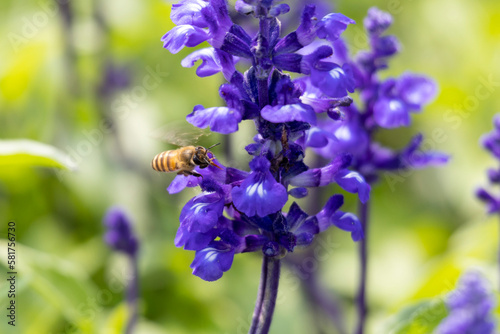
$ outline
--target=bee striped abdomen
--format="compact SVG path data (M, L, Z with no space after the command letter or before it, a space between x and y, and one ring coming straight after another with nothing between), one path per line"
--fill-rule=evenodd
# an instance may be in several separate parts
M165 151L155 156L152 162L152 168L155 170L162 172L170 172L175 171L178 169L176 161L177 161L177 157L178 153L177 150L168 150L170 151Z

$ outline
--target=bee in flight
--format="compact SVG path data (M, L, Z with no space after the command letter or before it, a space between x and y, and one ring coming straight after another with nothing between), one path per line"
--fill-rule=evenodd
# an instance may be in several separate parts
M214 158L209 158L208 155L210 149L220 144L219 142L207 148L200 146L187 146L174 150L165 151L156 155L153 159L151 165L154 170L162 172L173 172L177 171L177 174L186 176L191 175L198 177L203 176L193 170L196 166L204 169L210 165L223 169L213 162Z

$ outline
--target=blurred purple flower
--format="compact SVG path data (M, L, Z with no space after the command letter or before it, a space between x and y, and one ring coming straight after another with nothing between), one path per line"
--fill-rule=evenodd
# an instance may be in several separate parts
M104 237L105 241L113 250L124 253L130 256L135 256L138 250L138 241L132 230L132 225L129 219L126 215L123 210L117 207L112 207L107 212L103 220L107 230Z
M461 277L457 289L449 294L446 300L446 304L449 310L449 314L441 323L436 331L439 334L493 334L495 331L495 323L492 310L493 311L495 304L495 299L487 281L477 272L468 272Z

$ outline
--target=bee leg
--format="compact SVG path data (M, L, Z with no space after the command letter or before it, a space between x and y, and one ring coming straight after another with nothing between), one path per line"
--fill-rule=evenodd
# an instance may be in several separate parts
M200 174L196 172L192 171L190 172L191 174L192 175L196 177L202 177L202 178L204 177Z
M198 173L193 171L182 170L177 173L178 175L182 175L187 176L192 175L196 177L202 177L202 175Z

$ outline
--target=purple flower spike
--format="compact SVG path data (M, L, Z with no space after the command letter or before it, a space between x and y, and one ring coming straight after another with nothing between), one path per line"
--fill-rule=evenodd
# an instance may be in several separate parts
M208 281L217 280L229 269L235 253L259 251L265 255L264 277L269 277L269 289L278 281L280 259L287 251L292 252L297 245L306 246L311 243L315 235L333 224L351 232L356 240L360 238L353 219L339 210L343 197L335 197L318 216L309 216L294 203L287 214L282 211L289 197L302 198L308 195L308 187L324 186L336 181L349 191L358 193L363 200L367 199L369 189L355 173L342 172L352 161L351 155L339 149L330 157L332 161L321 168L309 169L305 157L307 147L324 148L339 142L331 129L317 127L317 114L322 114L332 122L343 122L345 114L340 108L349 106L353 101L347 94L355 89L355 74L361 71L348 57L349 53L340 36L353 21L340 13L327 15L317 22L314 5L305 5L297 29L283 36L281 22L277 19L292 8L287 4L270 1L236 0L235 11L259 19L258 31L247 32L245 28L231 21L226 0L181 0L172 7L171 18L178 25L163 36L164 47L173 53L206 42L210 47L196 50L182 61L183 67L194 67L198 61L197 75L203 77L222 72L227 82L220 85L219 92L225 106L206 108L198 104L186 118L191 125L224 134L236 132L242 120L253 120L257 130L254 141L244 148L253 158L249 164L251 172L225 166L216 161L211 153L207 160L198 154L193 158L197 166L193 169L203 177L178 175L168 187L169 193L176 193L187 187L200 186L202 192L186 203L180 214L180 225L175 238L176 246L197 252L191 266L194 274ZM267 304L255 307L261 313L255 319L270 319L272 312ZM379 43L380 52L392 53L390 38ZM248 66L242 73L236 70L235 63L241 60L241 68ZM294 72L303 76L293 80L287 72ZM272 298L261 303L274 303Z
M103 220L107 230L104 238L106 242L113 250L125 253L131 256L135 256L138 249L138 241L132 230L132 225L130 221L123 211L123 210L117 207L112 207L107 212Z
M240 112L234 108L222 107L203 108L201 105L197 105L192 112L186 118L188 122L197 127L202 128L209 126L212 131L224 134L232 133L238 130L238 123L242 121L242 116Z
M477 272L468 272L461 277L457 289L449 294L446 300L446 304L449 310L449 314L441 323L435 333L442 334L480 334L491 334L495 333L495 322L493 314L493 310L495 305L495 298L487 281Z
M210 246L202 250L197 251L194 260L190 266L193 270L193 274L201 278L206 281L215 281L222 277L223 273L230 269L234 257L235 251L220 242L215 241L210 244Z
M355 21L349 18L342 14L338 13L330 13L321 19L321 21L317 23L316 27L317 29L317 36L322 39L326 39L331 42L335 42L346 29L349 24L355 24Z
M256 157L250 162L250 167L253 171L242 183L240 186L233 188L232 193L233 202L237 209L249 216L257 215L263 217L280 210L286 202L288 197L285 187L276 181L269 170L270 162L263 157Z

